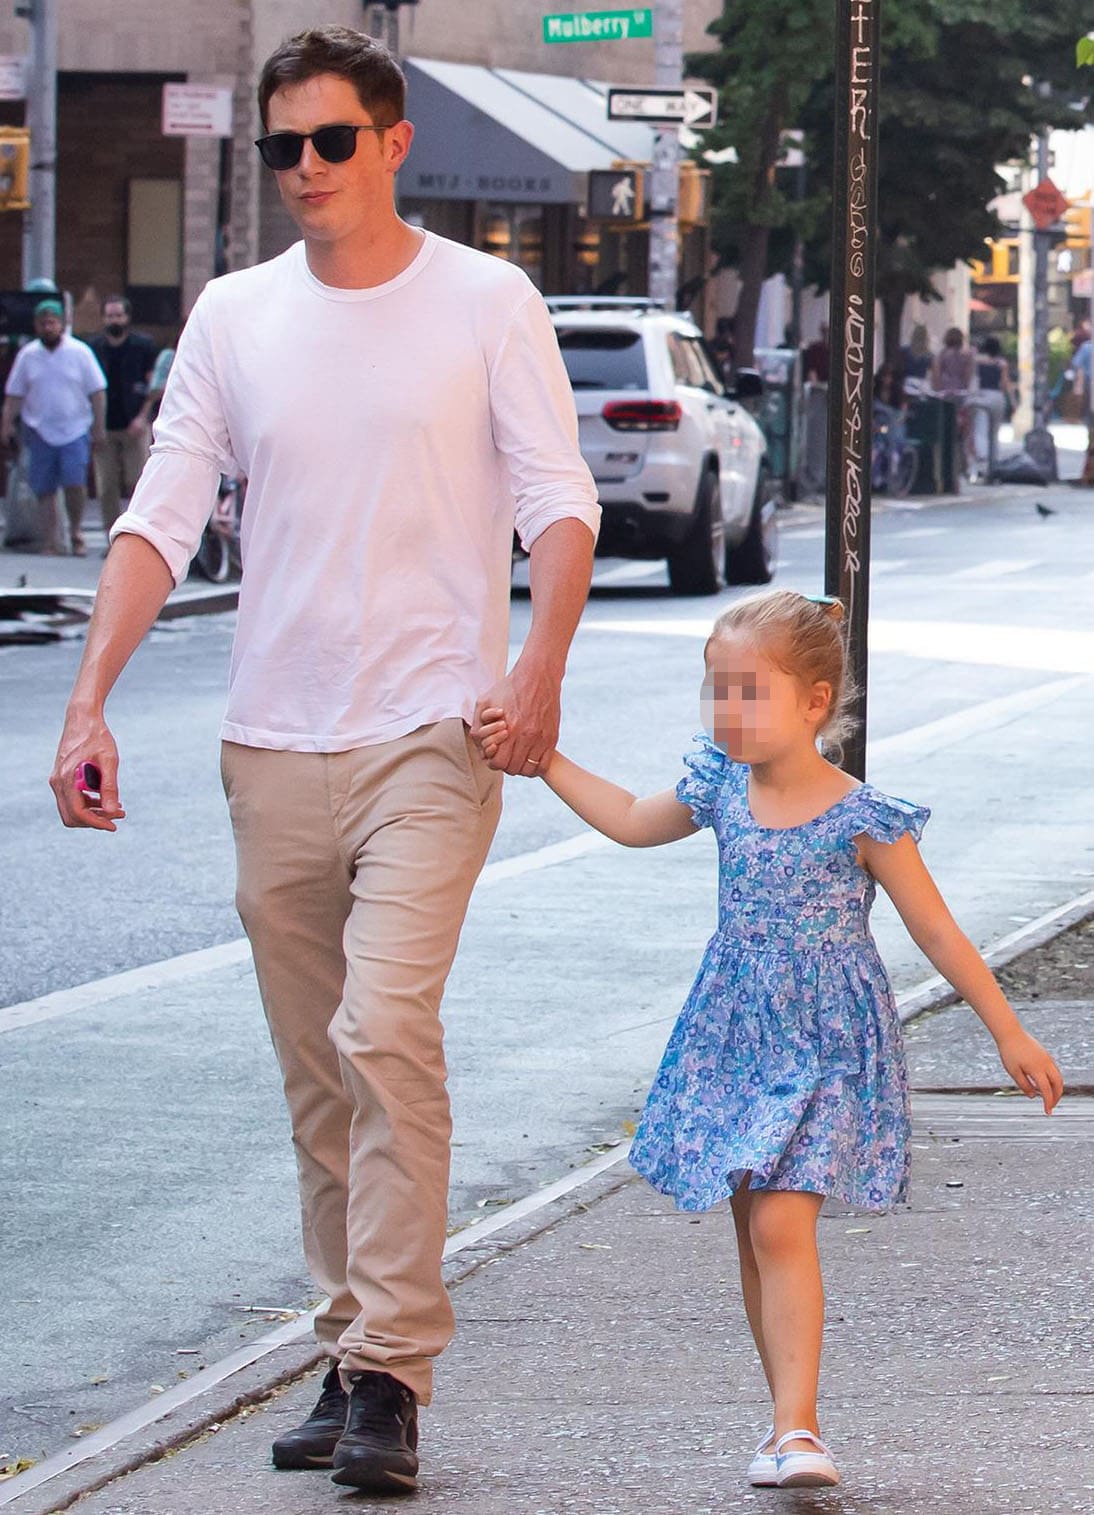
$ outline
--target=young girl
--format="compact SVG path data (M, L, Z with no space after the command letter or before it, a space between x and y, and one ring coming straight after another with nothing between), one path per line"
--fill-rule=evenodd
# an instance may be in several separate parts
M778 1487L835 1485L840 1476L820 1436L816 1404L824 1313L815 1225L825 1196L865 1210L886 1210L906 1197L909 1171L909 1098L900 1027L890 985L867 924L877 882L889 893L917 945L976 1011L995 1039L1006 1073L1050 1114L1063 1089L1054 1059L1022 1027L982 958L955 924L915 845L930 812L854 780L820 755L818 739L838 735L849 702L839 604L779 591L740 602L720 616L706 645L702 735L678 787L641 799L554 753L540 770L548 785L586 822L623 845L651 847L713 827L720 847L719 922L663 1058L632 1146L632 1166L684 1210L704 1210L731 1196L745 1308L774 1403L773 1421L747 1468L751 1484ZM489 758L509 733L502 710L486 710L474 733Z

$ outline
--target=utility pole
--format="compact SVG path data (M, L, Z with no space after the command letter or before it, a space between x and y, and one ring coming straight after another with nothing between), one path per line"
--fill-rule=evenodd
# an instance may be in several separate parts
M1033 275L1032 366L1033 413L1032 426L1024 438L1026 450L1045 471L1050 481L1058 479L1055 443L1048 425L1049 297L1049 261L1054 239L1052 230L1035 215ZM1048 177L1050 164L1050 136L1047 126L1038 130L1036 142L1036 177L1038 186L1043 186ZM1047 98L1049 91L1047 86L1041 86L1039 92Z
M877 116L880 70L880 0L836 0L837 14L833 242L830 306L831 368L828 395L828 454L826 487L825 594L839 598L844 608L850 673L856 688L855 729L846 746L843 767L860 779L865 777L867 694L867 634L870 564L872 411L877 225Z
M30 23L30 38L26 83L27 91L26 124L30 133L30 164L28 184L30 209L23 212L23 287L35 279L55 278L56 211L57 67L57 0L29 0L17 8L17 13Z
M396 59L400 59L400 12L403 4L417 4L419 0L362 0L368 15L368 25L369 35L384 43Z
M675 308L678 283L679 246L678 206L679 198L679 132L677 126L663 126L655 132L650 190L649 295L671 310ZM683 81L683 0L654 0L655 85L660 88L681 89Z
M1053 238L1050 229L1034 229L1033 379L1034 430L1043 426L1048 387L1049 294L1048 290L1049 260ZM1041 183L1049 175L1049 133L1046 127L1038 131L1036 147L1037 183Z

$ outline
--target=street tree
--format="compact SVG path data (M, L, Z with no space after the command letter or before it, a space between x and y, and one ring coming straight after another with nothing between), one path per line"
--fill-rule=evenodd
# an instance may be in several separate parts
M774 266L785 260L787 235L807 213L784 192L776 170L785 153L785 134L796 127L815 86L831 73L834 42L834 8L830 0L733 0L726 0L721 14L708 29L719 41L719 49L689 58L689 71L713 84L719 91L719 125L704 134L703 148L715 153L732 147L737 161L713 164L712 241L721 265L736 267L741 283L735 326L737 360L744 367L752 362L756 321L762 284Z
M937 299L932 277L961 259L975 257L1000 224L988 206L1002 188L998 165L1027 156L1031 134L1042 124L1078 124L1069 96L1076 91L1075 36L1083 29L1083 0L894 0L883 13L879 133L877 290L883 307L886 355L897 352L904 302L913 294ZM741 281L736 327L739 362L751 361L761 285L771 273L789 270L794 235L805 239L810 280L826 289L830 272L834 98L833 65L835 5L832 0L771 0L763 6L728 0L709 30L721 41L717 51L689 59L690 68L720 89L720 126L704 136L703 150L735 147L738 160L715 165L712 241L721 265L736 267ZM799 200L779 172L789 129L805 128L808 194Z
M939 299L934 280L938 272L982 253L984 241L1003 230L991 204L1004 187L1000 165L1027 161L1032 136L1041 126L1077 124L1074 40L1082 5L1068 0L908 0L894 9L904 25L889 28L884 41L879 113L878 239L876 289L882 307L885 359L898 360L903 309L909 296ZM833 109L830 82L815 89L803 117L811 147L812 178L827 198L831 190ZM809 270L821 288L827 287L830 264L830 222L817 217L809 249Z

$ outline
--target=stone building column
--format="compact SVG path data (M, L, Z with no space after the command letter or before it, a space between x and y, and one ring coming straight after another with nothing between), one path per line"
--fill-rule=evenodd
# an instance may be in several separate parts
M233 104L233 136L230 233L228 252L228 267L233 270L252 266L258 259L258 225L259 161L253 143L260 131L255 93L257 81L255 42L254 0L236 0L237 34L237 66Z
M183 202L182 305L183 320L188 315L206 282L213 276L217 214L221 141L215 138L187 137L185 144L185 160ZM219 77L208 82L222 84L233 82Z

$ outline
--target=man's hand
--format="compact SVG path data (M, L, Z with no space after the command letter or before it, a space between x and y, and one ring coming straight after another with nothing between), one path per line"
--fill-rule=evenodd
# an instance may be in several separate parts
M91 443L92 447L97 449L105 446L107 438L105 429L97 426L91 430Z
M116 821L125 817L125 812L119 803L117 782L118 750L101 714L85 714L70 708L55 760L54 768L49 780L63 824L67 827L116 831ZM94 800L77 787L76 769L83 762L95 763L101 771L101 787L98 801Z
M148 419L143 415L139 414L129 423L126 429L128 435L132 437L141 437L147 432L149 425Z
M555 749L559 732L562 673L542 663L528 661L521 657L508 675L483 695L476 704L474 730L483 727L485 711L504 711L506 734L487 761L492 769L516 776L537 777L541 766Z

